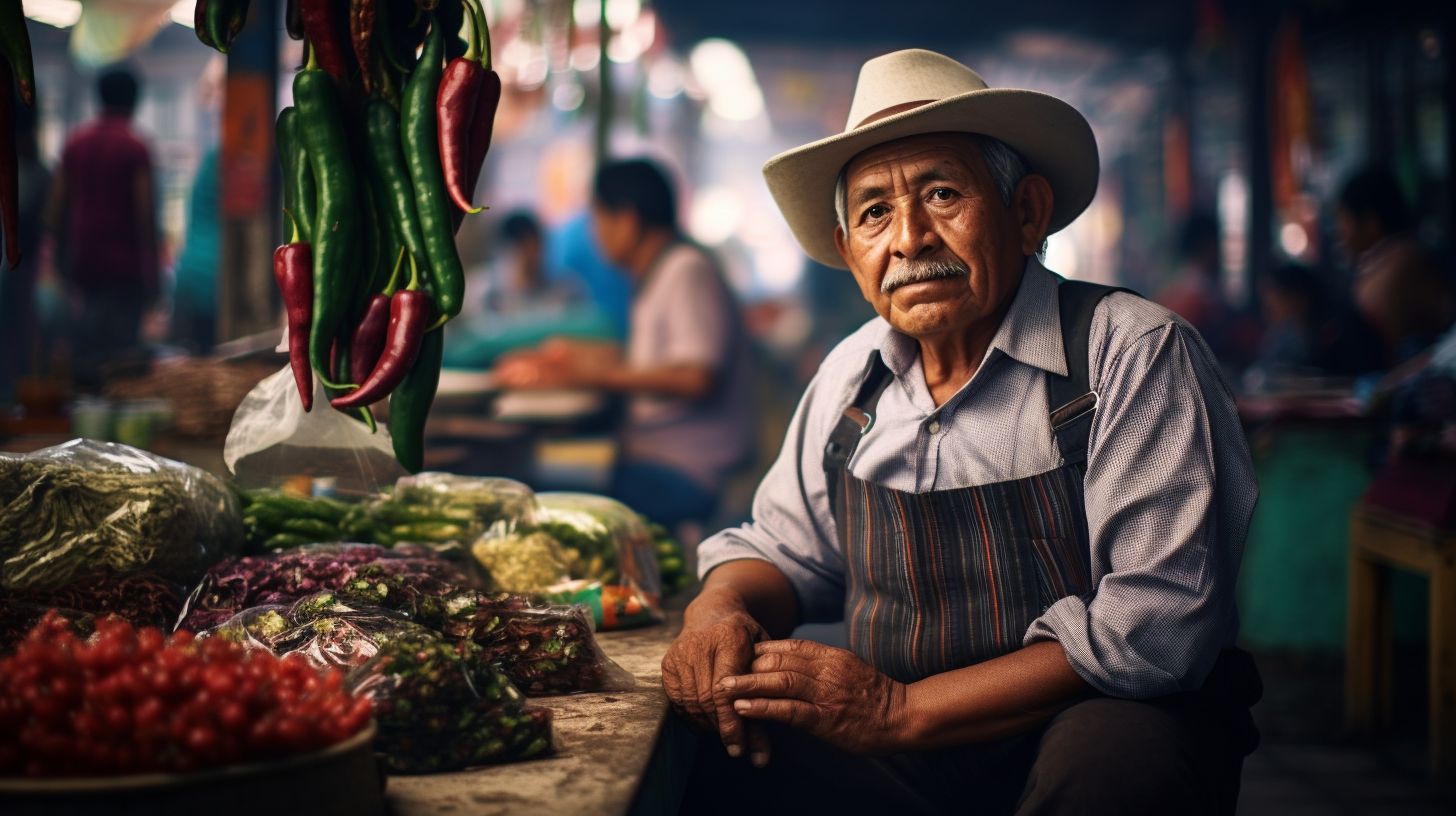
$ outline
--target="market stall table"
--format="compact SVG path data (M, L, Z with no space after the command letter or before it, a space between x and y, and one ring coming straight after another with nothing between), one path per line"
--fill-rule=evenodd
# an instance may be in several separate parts
M597 633L603 652L635 676L639 685L634 691L533 698L532 703L552 710L558 750L552 758L438 774L389 777L386 796L395 816L423 816L443 813L502 814L588 814L610 816L631 812L664 728L668 706L660 681L660 662L681 624L680 615L673 615L668 624L633 630Z

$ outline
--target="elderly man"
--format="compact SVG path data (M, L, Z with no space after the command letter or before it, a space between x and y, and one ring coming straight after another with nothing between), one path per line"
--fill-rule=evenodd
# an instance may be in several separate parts
M802 247L817 261L847 268L879 315L830 353L803 397L777 461L758 490L752 522L708 538L698 551L704 584L663 664L663 686L679 711L712 731L726 748L700 752L688 809L752 812L848 807L852 812L1232 813L1242 759L1258 739L1247 712L1260 687L1248 656L1231 648L1238 630L1233 587L1257 488L1235 408L1208 348L1184 320L1130 293L1061 280L1038 262L1044 239L1083 211L1095 192L1099 158L1090 128L1072 107L1043 93L987 87L979 75L942 55L912 49L877 58L863 66L846 132L775 157L763 169L770 188ZM787 638L799 622L846 620L851 651Z

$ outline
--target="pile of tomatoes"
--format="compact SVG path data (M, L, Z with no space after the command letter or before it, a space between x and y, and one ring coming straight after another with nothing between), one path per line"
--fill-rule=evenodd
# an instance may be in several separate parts
M137 628L115 617L97 620L94 634L84 640L66 619L52 609L29 633L13 654L0 658L0 776L74 776L187 771L248 761L271 760L327 747L360 732L372 716L370 701L350 695L338 670L321 671L296 654L282 659L217 638L197 639L184 630L166 637L158 628Z

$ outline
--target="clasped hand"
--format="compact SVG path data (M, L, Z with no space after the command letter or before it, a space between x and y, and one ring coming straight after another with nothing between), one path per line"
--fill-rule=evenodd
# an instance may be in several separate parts
M907 688L866 664L850 652L806 640L767 640L758 625L744 615L742 620L727 621L703 631L684 633L669 652L663 666L664 687L672 703L691 720L718 732L730 755L739 756L746 741L753 762L760 766L768 761L768 745L758 722L778 722L804 731L849 753L870 755L891 753L905 749L908 729Z

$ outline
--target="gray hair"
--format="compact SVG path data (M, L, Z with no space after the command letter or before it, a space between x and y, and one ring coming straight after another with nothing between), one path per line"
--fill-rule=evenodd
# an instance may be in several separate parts
M983 134L967 133L978 148L1004 204L1009 207L1018 185L1030 172L1023 157L1015 150L1000 140ZM837 222L841 229L848 234L847 165L839 171L836 183L834 201ZM1039 258L1045 254L1046 244L1044 240L1037 254Z

